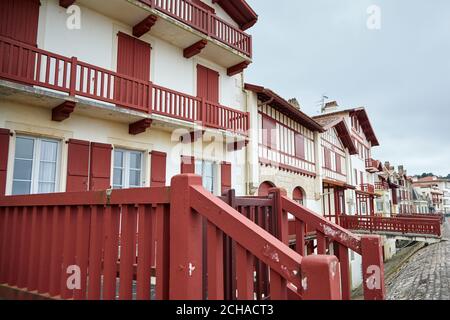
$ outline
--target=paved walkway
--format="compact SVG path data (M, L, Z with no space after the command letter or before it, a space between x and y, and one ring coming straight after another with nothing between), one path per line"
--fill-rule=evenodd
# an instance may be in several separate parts
M448 219L444 226L443 241L437 244L431 245L423 249L414 255L399 271L387 288L389 300L450 300L450 219Z

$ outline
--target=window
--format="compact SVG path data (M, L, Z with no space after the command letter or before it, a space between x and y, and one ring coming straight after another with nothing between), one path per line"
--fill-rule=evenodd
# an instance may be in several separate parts
M384 210L384 203L380 201L377 201L377 211L379 212L383 212Z
M56 191L57 185L57 174L59 147L59 142L55 140L49 139L20 136L18 136L16 140L14 166L12 194L17 195L44 193L51 193Z
M138 151L133 151L117 149L114 152L113 186L114 189L122 189L135 188L142 187L144 183L142 169L143 165L143 153Z
M216 189L215 184L217 175L216 172L215 163L210 161L206 161L198 160L195 164L195 173L198 175L202 176L203 185L205 189L214 194Z
M365 202L361 202L360 205L361 211L361 215L367 215L367 203Z
M325 168L331 170L332 168L331 152L328 148L324 148L324 160Z
M305 159L305 139L302 135L298 134L295 134L295 154L297 158L301 159Z
M341 173L343 173L342 166L342 156L336 153L336 172Z
M262 129L263 141L263 145L272 149L275 150L277 149L276 134L276 130L277 126L275 120L272 119L266 116L262 116Z

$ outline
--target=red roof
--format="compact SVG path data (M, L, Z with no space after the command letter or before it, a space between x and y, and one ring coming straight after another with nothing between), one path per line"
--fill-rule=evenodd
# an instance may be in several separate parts
M275 109L291 118L299 123L305 127L313 131L325 132L325 129L318 123L313 119L295 107L283 98L271 90L264 87L246 83L244 88L257 94L259 100L263 101L267 103Z
M240 27L243 30L249 29L251 27L257 22L258 16L250 6L245 0L212 0L212 4L216 3L223 8L223 9Z

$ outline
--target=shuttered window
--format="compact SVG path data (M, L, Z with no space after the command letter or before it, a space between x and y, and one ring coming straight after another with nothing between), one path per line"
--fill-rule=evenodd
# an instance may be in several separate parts
M184 174L194 174L195 172L195 159L194 157L182 156L181 159L181 173Z
M342 171L342 156L340 156L340 155L336 153L335 155L336 157L336 172L340 173L344 173Z
M58 169L60 143L57 140L24 136L18 136L16 139L14 165L12 195L20 195L44 193L52 193L57 190L58 176L57 167Z
M276 136L276 121L264 115L262 117L262 129L263 145L270 148L274 150L277 150Z
M167 160L167 154L162 152L152 151L151 154L151 186L154 187L159 187L166 186L166 174Z
M134 151L117 149L114 152L113 186L114 189L122 189L142 187L143 185L143 153L138 151Z
M38 0L0 0L0 35L9 38L34 46L37 46L37 39L38 25L40 1Z
M118 73L145 81L149 81L150 77L150 68L151 46L147 43L126 34L120 32L118 35L118 45L117 68Z
M105 190L111 188L111 183L110 179L111 175L111 162L112 146L108 144L95 143L91 143L90 160L90 190L92 191Z
M295 153L296 157L301 159L305 159L305 137L299 134L295 134Z
M67 181L66 192L82 192L88 190L89 172L90 142L85 141L70 139L68 142L68 153L67 176Z
M222 194L228 191L232 188L232 165L229 163L225 163L225 162L221 164L221 190Z
M201 65L197 65L197 97L203 98L207 101L214 103L219 103L219 73L215 71L205 67Z

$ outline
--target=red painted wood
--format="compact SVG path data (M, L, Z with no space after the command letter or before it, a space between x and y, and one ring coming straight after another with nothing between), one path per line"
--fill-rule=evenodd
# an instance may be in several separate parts
M181 159L181 173L184 174L195 174L195 157L182 156Z
M54 213L54 207L44 207L42 215L43 215L42 225L42 234L40 246L39 263L37 292L43 294L48 293L49 289L50 257L51 259L52 224L53 217Z
M348 249L340 244L334 243L334 254L338 257L340 265L341 274L342 300L351 300L351 284L350 273L349 256Z
M340 274L339 269L339 264L337 259L335 256L311 255L312 256L305 257L302 262L302 279L306 279L303 288L303 300L341 300Z
M123 33L119 31L118 36L118 50L117 73L125 75L145 81L148 81L150 77L150 64L151 46L145 42Z
M108 144L91 143L90 168L90 190L105 190L110 188L111 184L111 166L112 146Z
M104 279L103 290L103 294L102 298L105 300L116 300L116 285L118 253L119 237L120 209L118 206L109 206L105 208L104 233L105 237L104 266L103 275Z
M167 154L162 152L153 151L149 154L151 154L151 186L154 187L162 187L166 185L166 178Z
M87 290L87 276L89 256L90 229L91 209L89 206L78 206L76 210L76 265L80 266L81 274L81 289L74 292L74 299L79 300L84 300L88 297L86 296Z
M207 223L207 267L208 273L207 277L208 285L208 300L224 300L224 267L223 260L224 256L223 251L223 233L210 223Z
M9 147L10 135L10 131L7 129L0 129L0 196L5 195L6 187L7 165L8 161Z
M139 207L138 242L137 275L137 300L150 300L151 296L150 295L151 261L152 251L155 249L152 245L152 217L154 213L153 207L141 205Z
M287 284L286 280L281 277L278 273L271 269L270 272L270 297L272 301L287 300Z
M31 234L30 255L27 274L27 287L28 291L34 291L37 289L38 273L37 271L39 267L40 244L42 237L42 223L43 219L42 208L33 207L32 217Z
M364 297L368 300L384 300L386 296L385 286L382 246L381 238L378 236L362 236L361 240L362 252L362 267L363 279Z
M0 3L0 36L4 36L16 40L20 41L33 46L37 46L37 36L40 0L2 0Z
M91 225L90 232L89 255L88 278L88 300L100 300L100 292L102 268L102 258L104 233L104 208L99 206L93 206L91 209Z
M68 278L74 273L67 273L69 266L75 265L75 253L76 225L76 207L65 206L63 215L63 228L64 236L63 245L62 274L60 281L61 299L73 299L73 290L68 289Z
M50 276L49 291L49 295L53 297L61 295L61 284L63 256L64 228L65 207L61 206L62 207L55 207L53 212L52 231L51 229L52 237L51 256L50 265Z
M239 243L236 247L236 266L237 282L238 300L254 300L254 282L253 267L254 263L253 260L253 256L244 248L243 248Z
M295 153L296 157L301 159L305 159L305 137L299 134L295 134Z
M276 124L275 120L271 118L264 115L262 117L262 121L263 139L262 144L267 147L277 150L276 135Z
M157 239L156 256L156 300L169 300L169 282L170 266L169 262L170 254L170 249L169 245L170 241L170 226L169 222L170 210L164 206L160 205L156 207L156 221L157 225L156 229L157 234L156 239Z
M136 259L136 244L137 222L137 208L131 205L122 207L122 221L120 243L120 277L119 298L122 300L132 300L132 284L134 273L134 266Z
M197 65L197 96L204 99L206 101L213 103L219 103L219 73L215 71L201 65Z
M68 142L68 151L67 174L67 181L66 192L80 192L88 190L89 172L90 143L88 141L84 141L71 139Z
M232 188L232 167L231 163L227 163L225 162L221 164L221 190L222 194L223 194L228 191Z
M0 284L6 283L6 277L5 273L6 273L7 250L7 246L9 245L8 230L10 229L9 224L9 208L5 207L0 207Z

